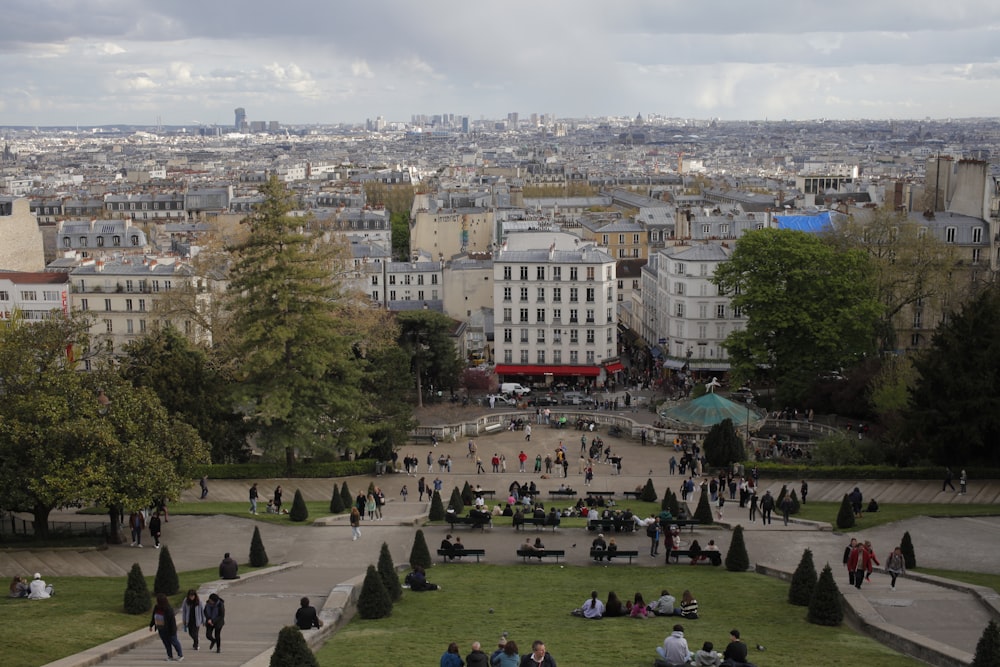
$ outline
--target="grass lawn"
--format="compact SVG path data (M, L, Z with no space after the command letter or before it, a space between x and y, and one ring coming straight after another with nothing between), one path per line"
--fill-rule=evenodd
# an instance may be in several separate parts
M127 577L46 577L46 582L54 586L55 596L43 601L4 598L0 604L0 627L4 628L2 660L4 667L32 667L65 657L148 626L151 614L130 615L123 612L123 599ZM178 573L180 592L171 598L171 603L178 608L187 590L218 578L218 570L214 568ZM155 571L145 579L152 592ZM255 569L241 563L241 569Z
M273 523L292 525L309 525L314 521L319 518L331 515L329 511L329 501L305 501L309 515L306 521L300 523L291 521L287 514L269 514L265 511L266 505L258 504L258 514L255 516L248 513L249 503L245 501L235 502L199 502L182 502L174 503L168 506L168 515L227 515ZM106 508L96 508L92 507L80 510L79 514L98 515L108 516ZM283 509L291 510L291 502L283 505Z
M788 584L769 577L747 573L731 573L719 568L671 568L585 567L549 565L499 566L472 563L432 567L427 579L442 586L442 591L419 593L404 590L403 599L395 605L391 617L374 621L355 618L316 653L320 664L328 667L369 664L377 647L378 664L388 667L436 664L451 641L458 642L463 658L477 639L490 654L502 632L507 631L524 656L534 639L542 639L559 664L568 667L648 667L676 620L667 616L647 619L610 618L595 622L571 616L569 612L583 603L595 587L604 601L610 589L624 599L639 590L649 602L666 586L677 598L688 587L700 601L701 619L683 622L690 649L697 650L704 641L712 641L718 650L724 648L730 628L738 628L751 649L750 660L769 667L812 665L878 665L882 667L915 667L921 664L843 626L834 628L811 625L805 621L806 609L786 603ZM766 648L765 653L752 650L758 643Z
M928 503L898 504L882 503L877 513L864 513L862 518L856 520L856 529L869 528L920 516L940 517L963 516L993 516L1000 515L1000 505L992 504L946 504ZM795 517L809 520L826 522L836 527L836 520L840 507L840 503L820 502L810 502L801 506L801 510ZM774 514L780 518L780 511Z
M974 572L968 572L931 568L918 567L913 570L916 572L941 577L975 585L984 586L992 589L997 592L1000 592L1000 575L994 574Z

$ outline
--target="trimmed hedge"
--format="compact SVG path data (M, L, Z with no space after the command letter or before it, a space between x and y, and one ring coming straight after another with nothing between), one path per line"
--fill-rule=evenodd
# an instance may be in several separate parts
M274 462L200 465L193 468L192 479L199 479L204 475L216 480L227 479L237 480L246 479L311 478L343 477L374 474L376 461L372 459L358 459L360 460L319 463L298 463L290 470L281 462Z
M784 464L765 461L761 462L747 461L744 465L748 471L753 465L757 465L761 477L776 479L792 479L797 480L805 478L815 479L858 480L872 479L877 480L943 480L942 467L905 467L881 466L827 466L803 464ZM976 479L1000 479L1000 469L992 468L976 469Z

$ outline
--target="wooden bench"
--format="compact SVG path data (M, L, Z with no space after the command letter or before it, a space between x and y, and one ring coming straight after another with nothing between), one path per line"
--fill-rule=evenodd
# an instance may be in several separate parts
M488 434L497 432L503 429L505 427L500 423L495 423L484 427L483 431Z
M699 553L701 557L696 563L709 563L714 566L720 566L722 563L722 555L720 551L709 551L703 550ZM667 551L666 563L669 564L672 557L675 563L679 563L679 557L684 556L690 558L690 551L682 549L676 549Z
M565 557L565 550L553 550L549 549L539 550L531 550L517 549L517 556L521 557L525 563L530 558L537 558L540 560L543 558L554 557L558 563L559 559Z
M443 557L444 563L455 558L470 556L475 556L477 563L480 562L481 557L485 557L485 549L438 549L437 554Z
M453 528L457 525L467 525L471 528L478 528L482 531L488 526L492 526L492 517L458 516L453 513L446 513L446 520Z
M563 489L561 490L553 490L549 492L550 498L573 498L577 496L578 492L574 490L570 489Z
M482 490L474 490L472 495L479 496L487 496L492 500L495 496L495 490L486 490L480 489Z
M595 549L591 549L590 553L590 557L596 561L599 560L606 560L610 561L614 558L628 558L630 565L633 558L638 558L639 554L637 550L616 550L609 558L609 553L607 550Z
M701 524L697 519L677 520L676 519L667 522L667 525L676 525L680 528L689 527L689 532L693 532L694 527Z
M635 528L635 524L634 520L621 520L619 523L621 527L621 531L615 530L614 519L608 519L601 518L594 520L588 520L587 527L589 531L595 531L599 529L603 532L632 532Z
M635 500L639 500L643 492L641 491L624 491L623 496L630 498L634 498Z
M613 498L617 492L614 491L586 491L586 495L589 497L596 497Z
M418 434L410 434L410 439L416 443L423 441L430 442L439 442L435 434L423 433Z
M543 529L546 526L550 526L554 532L555 528L560 524L562 518L557 518L556 523L551 522L547 515L545 518L525 517L520 524L515 526L518 531L525 525L534 525L537 530Z

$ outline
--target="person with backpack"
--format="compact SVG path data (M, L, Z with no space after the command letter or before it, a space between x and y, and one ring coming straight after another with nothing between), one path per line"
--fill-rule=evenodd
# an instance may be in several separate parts
M658 553L660 534L660 526L659 519L654 517L649 523L646 528L646 532L651 541L650 546L650 556L655 557Z
M769 489L767 490L764 496L761 500L760 505L763 525L770 525L771 521L771 515L775 505L774 499Z

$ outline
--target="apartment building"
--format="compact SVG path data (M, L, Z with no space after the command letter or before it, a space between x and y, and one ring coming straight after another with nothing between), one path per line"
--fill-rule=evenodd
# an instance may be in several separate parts
M45 265L43 236L34 216L30 210L30 203L28 199L9 199L0 199L0 263L0 270L20 271L29 272L43 270Z
M617 351L616 282L615 260L604 250L563 232L528 232L509 235L506 243L494 259L493 285L494 315L494 344L497 374L506 378L536 384L591 382L602 384L608 373L620 370Z
M31 272L9 272L0 274L0 320L8 320L13 317L15 311L19 311L20 317L26 321L39 321L58 314L68 314L70 307L70 293L69 276L61 273Z

